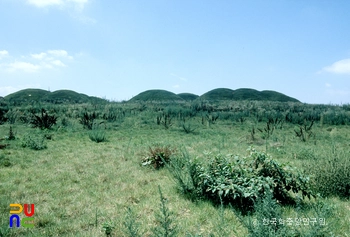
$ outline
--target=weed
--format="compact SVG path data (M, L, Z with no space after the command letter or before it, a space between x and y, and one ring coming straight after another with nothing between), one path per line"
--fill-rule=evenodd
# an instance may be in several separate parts
M6 156L3 154L1 154L0 157L0 167L10 167L12 164L8 157L4 157Z
M178 231L177 228L176 224L174 224L174 220L172 216L173 216L174 213L170 211L166 204L167 204L167 200L162 194L160 186L158 186L159 193L160 197L160 210L159 212L155 214L156 222L157 220L157 225L153 230L154 236L157 237L172 237L177 236Z
M57 121L57 117L54 115L48 115L45 109L42 109L41 112L41 116L35 115L33 112L33 117L30 122L34 128L39 127L37 128L44 129L49 129L54 125L55 125Z
M134 213L133 212L130 207L128 207L127 214L123 223L125 228L126 228L126 233L131 237L140 237L143 235L139 233L140 223L139 224L136 220L136 217Z
M107 235L105 236L111 236L112 232L115 228L114 224L110 222L104 222L102 225L102 229L103 229L105 234Z
M21 144L23 148L24 147L29 147L30 149L37 150L42 150L47 148L47 145L44 140L46 138L37 136L26 135L23 139Z
M152 165L155 169L158 169L164 166L165 163L163 162L169 162L171 158L171 157L176 151L176 150L171 148L168 146L157 146L153 148L151 147L149 147L149 151L147 156L143 159L142 164L144 166L148 165Z
M105 142L107 141L106 132L97 126L98 127L94 127L89 133L89 136L90 140L96 142L96 143Z
M85 112L84 112L80 118L79 122L84 126L84 128L91 130L92 130L94 122L94 121L97 117L97 114L94 112L90 114L91 113Z
M15 140L15 135L13 131L12 126L10 126L9 130L9 134L7 138L9 140Z

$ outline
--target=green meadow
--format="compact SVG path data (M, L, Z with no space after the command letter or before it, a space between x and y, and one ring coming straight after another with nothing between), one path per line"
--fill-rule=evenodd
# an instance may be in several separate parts
M4 102L1 107L0 145L0 236L350 236L350 105L311 105L298 102L245 101L218 101L196 100L174 102L108 102L98 101L80 104L66 103L32 103L18 105ZM9 228L10 203L35 204L34 227Z

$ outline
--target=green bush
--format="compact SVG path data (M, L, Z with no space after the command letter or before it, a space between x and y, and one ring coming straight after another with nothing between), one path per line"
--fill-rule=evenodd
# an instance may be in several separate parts
M89 132L89 136L90 140L95 142L98 143L107 141L106 132L98 126L93 126L93 129Z
M57 121L57 117L54 115L48 115L45 109L43 109L41 110L41 114L40 116L36 115L33 112L33 116L30 122L34 128L39 127L37 128L44 129L49 129L54 125L55 125Z
M90 114L91 113L85 112L81 115L79 122L84 126L84 128L91 130L92 130L94 124L94 120L98 118L97 113L94 112Z
M328 236L334 236L333 232L334 226L329 223L321 224L319 222L321 218L328 222L333 218L333 207L319 201L318 202L305 205L307 212L305 213L299 202L297 209L295 209L297 217L293 218L284 215L283 210L280 205L271 195L267 195L267 196L254 203L255 215L253 216L242 216L234 210L233 210L242 223L248 230L248 237L268 237L303 236L308 237L321 236L319 237ZM299 220L301 224L296 226L295 220ZM316 223L311 224L311 219L315 219ZM309 223L306 226L305 223Z
M174 159L168 166L173 176L179 185L180 189L186 194L195 197L204 198L212 201L218 203L232 204L243 212L252 210L256 200L270 194L281 203L295 203L289 192L297 193L301 192L302 196L310 198L313 194L309 186L309 178L302 175L294 169L286 165L278 163L265 153L259 152L250 148L250 156L243 158L236 156L226 157L219 155L212 158L205 164L196 160L184 159L181 161Z
M316 191L320 193L323 196L337 196L346 198L350 198L350 162L349 158L347 154L341 154L337 153L331 155L331 158L320 159L315 163L309 164L309 168L310 172L314 175L314 180L313 185Z
M22 141L22 147L29 147L30 149L37 150L42 150L47 148L47 144L45 142L45 137L43 136L41 137L37 136L25 135Z

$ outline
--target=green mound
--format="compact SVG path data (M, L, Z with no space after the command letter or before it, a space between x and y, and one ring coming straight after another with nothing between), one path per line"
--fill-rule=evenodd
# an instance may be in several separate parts
M105 102L105 100L95 97L91 97L87 95L79 93L69 90L59 90L52 92L40 89L26 89L10 94L4 97L5 101L10 102L8 103L18 105L22 104L26 104L34 102L40 102L38 103L46 102L58 104L63 103L90 103L88 102L98 103Z
M48 94L45 98L42 99L46 101L46 102L57 103L84 103L89 102L90 99L89 96L88 96L84 94L80 94L74 91L68 90L58 90Z
M174 93L164 90L149 90L142 92L129 100L130 102L143 101L156 101L160 102L171 101L184 101L184 99Z
M213 101L220 100L232 100L233 98L233 96L234 90L226 88L218 88L207 92L197 98L201 99Z
M194 100L200 96L190 93L181 93L176 95L178 95L178 96L187 101L191 101Z
M266 90L261 92L254 89L247 88L243 88L235 90L230 89L226 88L217 88L206 93L199 97L199 99L201 99L211 101L232 100L237 101L242 100L246 100L269 101L292 102L299 102L297 99L290 97L278 92Z
M4 97L6 101L10 102L12 104L21 104L25 103L38 102L42 101L43 98L47 96L50 92L45 90L39 89L24 89L8 95Z
M261 91L261 93L266 100L270 100L284 102L300 102L300 101L296 99L283 94L275 91L265 90L263 91Z

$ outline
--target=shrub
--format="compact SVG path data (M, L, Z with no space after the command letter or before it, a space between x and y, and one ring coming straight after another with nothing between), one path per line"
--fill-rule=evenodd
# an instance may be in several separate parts
M331 220L333 216L333 208L326 204L319 201L318 202L307 205L308 212L311 212L311 217L309 213L304 213L300 205L295 209L296 213L296 218L284 217L282 209L280 205L271 195L267 195L267 196L254 203L255 214L253 219L252 216L243 217L234 210L233 210L242 223L248 230L248 237L273 237L296 236L303 236L307 237L320 236L334 236L332 229L335 229L328 223L322 226L320 223L314 224L308 222L313 218L318 221L321 219L327 220L327 222ZM292 220L293 225L287 225L288 218ZM298 225L294 224L298 218L302 224Z
M319 159L316 164L309 165L309 169L314 176L314 181L313 185L316 191L320 193L323 196L337 196L346 198L350 198L350 161L346 154L341 154L337 153L332 154L330 158L323 159Z
M57 121L57 117L53 115L48 115L44 108L41 111L41 116L35 115L33 112L33 117L30 122L34 128L39 127L37 128L44 129L49 129L54 125L55 125Z
M149 151L147 156L143 159L142 164L142 165L146 166L147 165L151 165L156 169L158 169L164 166L165 163L163 162L169 162L171 158L171 157L176 151L176 150L171 148L168 146L157 146L153 148L151 147L149 147Z
M99 128L96 128L89 132L89 136L90 140L95 142L98 143L107 141L106 134L107 133L103 130Z
M196 128L192 122L188 121L184 121L181 125L182 129L183 127L184 132L188 134L189 133L191 133L195 131L196 129Z
M275 199L282 203L294 203L294 199L290 196L289 191L296 193L301 192L302 196L310 198L313 194L309 186L309 178L303 176L294 169L284 164L280 164L264 153L258 152L254 149L250 149L250 156L243 158L237 156L231 157L226 157L219 155L209 160L208 164L204 164L198 161L183 160L184 164L181 168L181 163L175 160L168 166L173 176L180 186L181 189L192 197L203 197L216 203L221 202L234 205L243 212L253 209L254 201L271 193Z
M84 112L81 117L79 121L84 127L85 128L91 130L92 130L94 122L94 120L97 118L97 114L94 112L90 114L91 113L85 112Z
M45 143L45 139L44 137L34 136L27 135L23 138L22 143L22 147L29 147L30 149L37 150L42 150L47 148L47 144Z

